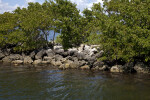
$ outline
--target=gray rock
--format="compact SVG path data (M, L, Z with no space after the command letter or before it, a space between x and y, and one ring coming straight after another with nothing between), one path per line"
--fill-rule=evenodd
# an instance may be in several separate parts
M54 55L54 51L52 49L48 49L47 51L46 49L46 53L48 57L53 57Z
M56 63L55 61L55 66L61 66L62 65L61 61L57 61Z
M29 57L33 58L31 59L35 58L36 53L34 52L36 51L34 51L30 53Z
M5 56L1 51L0 54L0 59L4 58Z
M35 59L37 60L38 59L42 59L42 58L46 53L47 52L43 49L41 50L35 55Z
M33 63L33 61L31 57L30 56L26 56L25 58L24 56L24 62L25 64L29 64Z
M43 61L40 63L45 64L50 64L52 62L48 61Z
M1 60L4 62L10 62L16 60L23 60L23 57L21 55L17 54L12 54L8 56L6 56Z
M58 54L63 55L64 51L64 49L58 49L54 51L57 55Z
M89 65L85 65L79 68L83 70L90 69Z
M123 66L124 70L124 72L129 73L134 73L135 71L134 67L134 63L133 62L129 62L127 63Z
M93 67L100 66L98 67L102 67L104 64L104 62L100 61L96 61L95 63L94 61Z
M45 56L43 58L44 61L52 61L53 59L53 57L49 57Z
M54 50L64 49L63 48L62 46L54 46Z
M42 60L40 59L36 60L32 63L35 65L41 64L42 62Z
M79 48L78 49L79 52L82 52L84 49L84 44L81 44Z
M135 69L137 73L149 73L150 72L150 68L145 65L145 64L141 62L137 62L134 67L134 69Z
M81 52L82 53L78 53L77 56L77 57L79 60L83 60L87 57L86 54Z
M114 65L116 66L112 66L110 70L110 72L123 72L124 70L123 71L123 66L121 65Z
M54 59L57 61L59 61L64 58L62 56L57 54L57 55L54 56Z
M75 48L70 48L72 49L68 49L68 55L71 56L78 56L76 55L78 52L79 51Z
M21 60L15 60L11 62L14 64L23 64L23 61Z

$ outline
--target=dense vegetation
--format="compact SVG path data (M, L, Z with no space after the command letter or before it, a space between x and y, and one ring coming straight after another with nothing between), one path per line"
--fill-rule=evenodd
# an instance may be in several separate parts
M103 7L100 3L94 4L90 11L88 8L83 11L83 16L79 15L80 11L76 8L76 4L73 3L68 0L55 0L53 1L45 1L42 5L38 3L29 3L29 6L26 8L18 8L14 11L12 13L6 12L4 14L0 14L0 46L5 48L10 45L14 47L14 50L19 50L21 51L30 50L45 46L48 46L48 38L50 30L54 30L54 35L56 31L61 33L58 38L57 42L61 42L65 50L70 47L81 45L79 44L83 43L92 44L97 44L101 45L104 51L104 56L100 59L105 60L118 60L127 62L135 60L140 58L143 61L148 62L150 59L150 1L146 0L104 0Z

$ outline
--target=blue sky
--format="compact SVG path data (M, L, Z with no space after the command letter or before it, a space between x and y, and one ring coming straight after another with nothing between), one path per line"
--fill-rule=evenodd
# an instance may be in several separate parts
M29 1L30 2L37 2L42 3L46 0L0 0L0 13L7 12L5 11L10 11L10 12L17 8L18 7L22 7L20 8L24 7L27 7ZM83 11L84 8L90 8L94 2L95 3L101 2L102 4L102 0L69 0L77 4L77 8L81 10L79 11Z

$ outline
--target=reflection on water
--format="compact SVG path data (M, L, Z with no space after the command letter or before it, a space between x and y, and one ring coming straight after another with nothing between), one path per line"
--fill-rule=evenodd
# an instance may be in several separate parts
M6 67L0 67L0 100L54 100L150 100L150 79L149 75L135 75L127 74L129 75L121 74L116 74L100 72L83 71L75 70L64 70L64 71L53 68L48 69L43 69L37 68L39 69L31 68L24 68L22 67L16 68L8 66Z

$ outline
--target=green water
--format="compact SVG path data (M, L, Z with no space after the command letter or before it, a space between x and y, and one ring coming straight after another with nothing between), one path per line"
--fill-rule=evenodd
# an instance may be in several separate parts
M110 73L86 71L74 70L59 70L55 68L30 68L18 67L14 68L14 66L2 66L1 64L0 71L0 100L150 100L150 75L134 74L135 75L129 74L114 74Z

